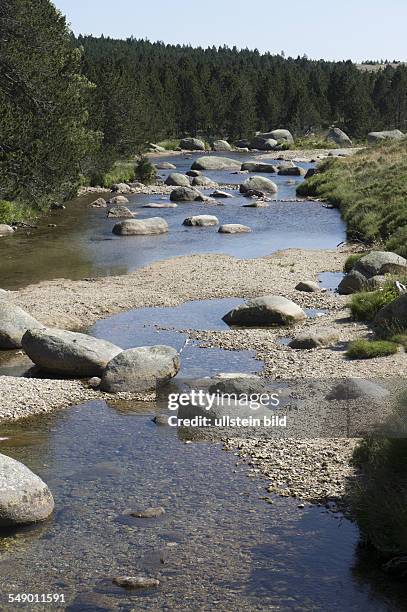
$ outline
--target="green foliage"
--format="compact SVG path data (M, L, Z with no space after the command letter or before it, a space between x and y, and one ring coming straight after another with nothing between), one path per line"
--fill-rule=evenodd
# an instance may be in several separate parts
M0 9L0 35L1 43L0 66L0 155L1 197L6 200L26 202L31 208L39 210L47 208L52 201L67 198L76 192L83 163L99 147L100 135L88 128L89 113L87 100L93 85L81 73L82 54L80 48L75 48L64 18L48 0L3 0Z
M405 333L403 334L397 334L391 337L390 340L395 343L400 345L405 349L407 349L407 334Z
M349 306L353 318L358 321L373 321L380 309L397 298L398 294L392 283L384 285L380 290L369 292L361 292L353 294L350 301Z
M356 254L351 254L346 260L344 266L344 271L345 273L349 273L353 268L357 261L359 261L363 256L367 254L368 253L354 253Z
M118 183L126 183L133 182L135 178L134 163L130 162L116 162L110 170L106 172L101 176L99 176L99 180L94 185L100 185L105 188L110 188L113 184Z
M351 505L351 509L364 538L377 549L380 554L387 559L400 554L405 555L407 551L407 437L406 418L407 398L405 392L401 397L398 405L386 426L381 437L370 437L360 442L354 451L353 460L357 467L362 470L362 476L349 488L348 495ZM393 434L390 438L389 431Z
M27 221L33 217L33 212L28 208L19 202L12 202L4 200L0 200L0 223L10 224L15 223Z
M160 146L169 151L174 151L179 147L180 143L180 139L167 139L157 143Z
M407 163L407 139L395 142L386 142L377 146L364 150L349 158L329 160L320 165L319 172L297 187L298 195L317 197L328 200L340 209L348 228L348 236L352 239L361 240L369 244L379 243L403 256L407 255Z
M349 343L346 353L346 356L351 359L368 359L388 356L394 354L398 351L398 347L396 343L384 340L373 340L369 341L364 339L359 339Z
M147 157L141 155L138 159L134 169L135 178L139 181L145 184L149 184L153 182L156 178L156 170L155 165L151 163Z

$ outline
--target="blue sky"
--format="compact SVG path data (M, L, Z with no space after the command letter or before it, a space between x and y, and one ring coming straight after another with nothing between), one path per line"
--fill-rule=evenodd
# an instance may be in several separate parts
M407 60L406 32L407 14L407 0L286 0L207 0L200 2L189 0L55 0L54 4L66 15L74 32L97 35L104 34L116 38L147 38L153 41L160 40L170 43L189 43L195 46L223 45L253 48L274 53L284 52L292 56L307 54L310 58L347 59L358 61L368 59Z

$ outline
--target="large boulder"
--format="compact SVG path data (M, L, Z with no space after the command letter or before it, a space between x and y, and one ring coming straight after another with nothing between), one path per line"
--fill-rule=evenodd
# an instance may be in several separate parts
M4 224L0 224L0 236L6 236L14 234L14 230L10 225Z
M227 141L223 140L217 140L213 142L213 147L212 147L214 151L231 151L232 147Z
M191 167L192 170L219 170L236 169L240 169L241 164L238 160L226 157L207 155L209 156L198 157L194 162Z
M102 376L101 389L112 394L121 392L138 393L154 391L175 376L180 368L180 360L177 351L170 346L154 346L140 347L124 351L109 362Z
M132 189L129 184L125 183L117 183L112 185L111 190L112 192L121 193L131 193Z
M205 176L201 175L200 176L194 177L192 180L192 186L197 186L207 188L213 188L217 187L217 183L213 181L209 178Z
M283 129L275 129L277 130L272 130L271 132L263 134L264 138L265 137L271 138L275 140L279 143L294 144L294 139L292 135L289 130Z
M35 523L46 520L52 513L54 509L54 502L53 497L47 485L25 465L7 456L0 454L0 527L10 527Z
M277 173L277 167L271 163L249 162L244 162L241 167L242 171L254 172L265 173Z
M402 295L379 310L373 323L377 330L387 333L387 332L392 331L395 333L407 330L407 294L402 294Z
M166 161L162 162L159 162L155 164L156 169L159 170L175 170L177 166L169 162L164 162Z
M180 141L180 145L181 149L195 151L205 151L205 144L203 141L196 138L186 137L188 138L185 138Z
M198 215L196 216L192 216L187 218L183 221L183 225L188 226L206 227L210 226L214 226L219 224L219 220L216 216L208 215Z
M336 127L332 127L329 131L326 138L327 141L332 142L342 147L352 146L352 141L346 133L340 129Z
M264 327L265 326L282 326L289 325L307 318L307 316L300 306L285 297L270 295L249 300L233 309L222 318L228 325Z
M162 218L156 217L145 219L132 219L122 221L116 224L113 228L113 233L117 235L124 236L149 235L154 235L166 233L168 232L168 223Z
M348 295L362 291L367 290L368 286L368 281L366 277L362 274L355 270L353 270L345 276L339 284L337 290L340 295Z
M50 372L69 376L88 377L100 376L107 364L117 355L122 352L122 349L107 341L95 338L87 335L54 328L30 329L24 335L22 341L22 347L31 360L42 369Z
M107 217L110 218L121 218L126 219L133 218L136 214L132 212L125 206L118 205L120 206L114 206L109 209L107 213Z
M123 205L129 203L129 201L127 197L121 195L111 198L107 203L107 204L115 206Z
M405 136L400 130L396 129L394 130L374 132L370 132L368 135L368 144L375 144L383 141L384 140L399 140L405 137Z
M201 193L196 188L192 187L177 187L171 192L170 197L170 201L181 202L202 201L203 197Z
M94 208L105 208L107 207L107 203L105 199L101 197L99 198L98 198L91 203L90 202L89 207Z
M252 190L263 192L272 193L276 193L278 190L277 185L266 177L255 176L247 179L240 185L240 193L246 193Z
M262 135L257 135L251 140L250 145L250 149L256 149L264 151L272 151L277 147L278 143L275 139L269 137L265 137Z
M218 232L222 234L228 234L245 233L249 233L252 231L251 228L245 225L241 224L224 224L219 228Z
M288 346L294 349L311 349L329 346L337 343L339 339L339 335L336 330L324 329L318 330L313 329L298 335L292 340L290 342Z
M298 166L294 166L292 167L283 167L279 169L278 174L282 176L305 176L307 171L303 168Z
M399 273L407 273L407 260L396 253L384 251L373 251L364 256L355 263L353 270L362 274L367 278L388 273L398 274Z
M38 321L20 307L6 300L0 300L0 349L10 349L21 348L22 343L22 339L27 330L43 327Z
M171 173L167 178L164 183L169 186L185 186L189 187L190 186L190 182L188 177L180 173Z

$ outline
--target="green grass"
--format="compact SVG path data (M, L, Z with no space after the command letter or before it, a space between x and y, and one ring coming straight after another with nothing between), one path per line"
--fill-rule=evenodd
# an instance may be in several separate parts
M101 178L101 186L106 188L110 188L113 184L118 183L125 182L133 182L135 175L135 162L130 162L123 161L121 162L116 162L112 168L112 169L103 174Z
M179 147L180 143L180 139L168 139L157 143L157 144L165 149L169 151L173 151L177 149Z
M348 305L351 311L352 317L357 321L367 321L369 322L374 320L379 310L386 305L400 296L391 282L382 288L376 291L366 292L360 292L352 295L351 299Z
M31 220L35 217L35 211L29 207L18 202L12 202L4 200L0 200L0 223L7 224L11 224L21 222L27 222Z
M373 340L369 341L364 339L358 339L349 343L346 353L346 356L350 359L368 359L388 356L394 354L398 351L398 345L393 342L385 340Z
M357 261L358 261L364 256L368 253L366 252L362 252L364 253L359 253L351 254L346 260L344 266L344 271L345 273L349 273L353 268Z
M336 149L340 147L333 142L314 136L316 137L302 137L295 139L295 143L292 147L293 149L302 150L327 149Z
M390 339L391 341L400 345L405 349L407 350L407 334L403 333L399 334L397 334L391 337Z
M352 157L326 160L319 167L319 172L297 187L297 195L317 197L327 200L340 209L347 226L349 239L359 239L368 244L378 244L407 258L407 139L395 142L387 142L361 151Z

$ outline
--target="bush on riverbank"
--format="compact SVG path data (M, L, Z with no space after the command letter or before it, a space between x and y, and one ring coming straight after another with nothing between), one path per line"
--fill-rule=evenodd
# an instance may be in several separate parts
M399 295L393 283L390 282L377 291L355 293L351 298L349 306L353 318L357 321L365 321L369 322L373 321L377 313L382 307L396 299Z
M18 202L12 202L4 200L0 200L0 223L10 224L22 222L30 220L34 217L34 212L26 206Z
M407 393L403 392L394 414L387 424L383 433L388 436L390 430L395 437L371 437L360 442L354 451L353 462L362 471L362 476L350 488L348 494L351 505L351 509L364 538L378 550L386 559L399 555L407 555L407 421L406 417L407 403Z
M368 244L383 243L387 249L407 257L407 139L395 142L388 142L364 150L351 157L327 160L320 165L319 172L297 187L297 195L317 197L328 200L340 209L348 228L349 238L363 241Z
M346 353L346 356L350 359L368 359L388 356L397 353L398 349L398 346L395 342L383 340L372 340L358 339L349 343Z

